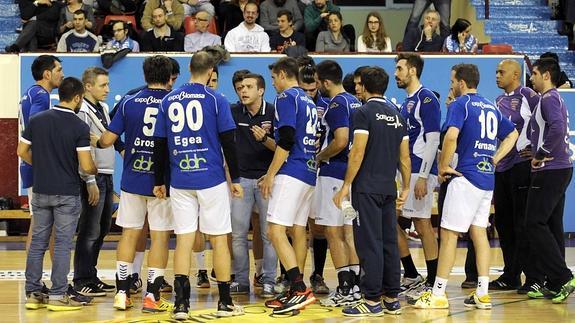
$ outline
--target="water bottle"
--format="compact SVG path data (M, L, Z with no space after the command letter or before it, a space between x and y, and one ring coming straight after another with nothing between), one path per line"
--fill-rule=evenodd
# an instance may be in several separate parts
M348 200L343 200L341 206L342 212L345 220L351 221L358 217L358 213L353 207L350 201Z

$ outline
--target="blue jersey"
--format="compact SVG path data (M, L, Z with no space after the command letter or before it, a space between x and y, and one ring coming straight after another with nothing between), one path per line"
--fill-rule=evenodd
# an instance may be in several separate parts
M225 97L202 84L196 83L186 83L168 94L162 101L155 129L155 137L167 138L171 172L171 186L180 189L200 190L216 186L226 181L221 143L219 137L220 133L226 132L236 128L229 104Z
M514 125L510 120L504 117L494 104L478 94L467 94L456 99L449 107L444 129L455 127L460 130L457 142L458 163L456 168L467 180L480 189L490 191L494 186L494 167L492 161L493 156L497 148L498 139L502 140L514 130Z
M349 135L349 141L351 145L352 136L351 131L351 118L353 110L360 107L361 104L356 97L346 92L343 92L333 97L328 108L325 112L322 121L321 121L326 130L326 139L323 143L322 150L326 148L335 138L335 131L339 128L348 128L350 132ZM346 172L350 145L347 145L343 150L336 155L330 158L328 162L322 162L320 165L319 176L327 176L343 180Z
M317 170L315 159L315 146L317 121L318 120L316 106L312 99L308 97L302 89L293 87L284 91L277 96L275 102L275 109L276 113L274 126L276 142L279 140L279 136L278 129L285 126L295 129L294 144L290 151L286 161L279 170L278 174L284 174L300 180L310 185L315 186Z
M407 97L400 108L401 114L407 123L409 139L409 143L412 171L412 173L419 173L421 169L426 143L426 134L432 132L440 132L441 128L441 117L440 104L438 99L432 91L424 87L420 87L415 93ZM436 159L434 159L430 174L438 175Z
M154 143L154 127L157 122L156 118L159 112L159 106L162 99L168 92L167 90L145 88L131 95L127 95L118 103L116 112L109 126L109 130L119 136L125 133L125 148L121 186L122 191L140 195L153 196L154 179L153 164L152 158Z
M40 112L50 109L50 94L42 86L35 84L28 89L23 95L21 99L20 122L22 133L28 125L31 117ZM32 166L22 161L20 165L20 173L22 181L22 187L27 188L32 187L33 181Z

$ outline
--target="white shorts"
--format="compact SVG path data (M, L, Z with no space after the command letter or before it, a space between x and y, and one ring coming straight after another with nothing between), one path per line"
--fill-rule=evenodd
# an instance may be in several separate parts
M416 182L419 177L419 173L411 173L410 185L409 194L407 199L403 207L402 216L406 218L421 218L430 219L432 211L434 196L434 191L437 185L438 181L437 176L430 174L427 180L427 194L424 198L419 200L415 198L414 190Z
M230 193L227 181L220 184L206 189L194 190L179 189L171 187L170 190L173 214L174 214L174 234L181 234L191 233L197 231L199 226L199 231L205 234L214 235L221 235L231 233L231 208Z
M163 199L135 194L122 191L120 197L119 207L116 222L118 226L125 228L141 229L144 225L147 214L148 216L149 229L155 231L170 231L174 229L174 225L172 211L169 198Z
M335 226L352 225L352 220L346 220L344 219L342 210L337 207L333 201L333 197L343 185L343 180L325 176L321 176L317 178L314 197L316 208L315 223L319 225L328 226Z
M292 228L293 225L306 226L312 203L312 196L314 191L314 187L303 182L297 179L287 175L280 174L275 177L270 200L268 206L267 221Z
M489 223L489 218L493 191L481 190L468 181L465 177L462 176L452 179L448 186L443 208L443 213L441 223L441 227L447 229L458 232L467 232L471 225L482 227L487 227Z

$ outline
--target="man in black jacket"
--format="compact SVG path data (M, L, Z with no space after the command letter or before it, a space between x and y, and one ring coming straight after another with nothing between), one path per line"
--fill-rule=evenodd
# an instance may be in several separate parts
M449 34L448 30L440 29L440 16L438 11L434 10L426 10L424 17L423 25L414 28L408 26L403 42L403 51L434 52L441 52L445 37Z
M17 39L14 44L10 45L5 48L5 52L17 53L21 51L33 51L37 50L39 46L52 44L56 42L56 28L58 23L60 10L62 6L61 3L55 0L19 0L20 17L24 23L22 32Z
M184 36L182 33L175 30L170 26L166 24L166 17L165 8L160 7L153 10L152 14L152 18L154 26L153 29L145 33L142 42L142 51L166 52L179 51L183 51L184 40Z

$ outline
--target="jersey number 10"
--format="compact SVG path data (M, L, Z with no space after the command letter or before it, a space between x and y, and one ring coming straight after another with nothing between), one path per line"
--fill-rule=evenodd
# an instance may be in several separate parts
M481 114L479 115L478 119L481 124L481 138L485 138L487 136L488 139L493 140L495 139L497 134L498 128L498 122L496 114L492 111L485 112L485 110L481 110Z

